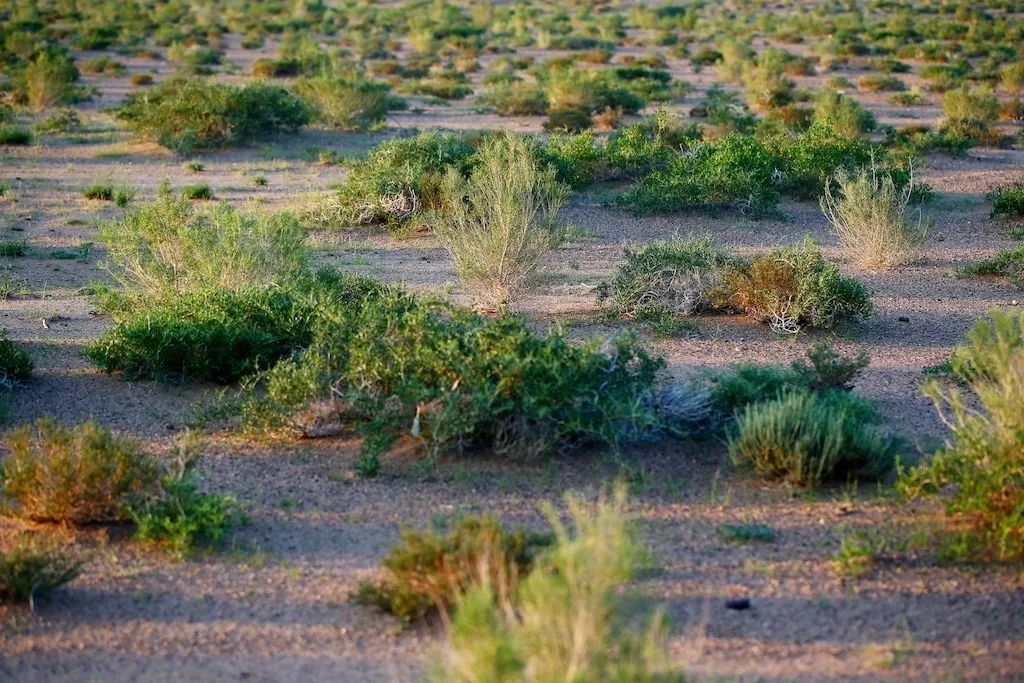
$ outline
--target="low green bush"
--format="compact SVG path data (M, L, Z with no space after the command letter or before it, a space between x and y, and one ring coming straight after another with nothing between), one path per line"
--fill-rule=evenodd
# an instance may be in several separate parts
M51 418L41 418L35 422L11 430L2 437L7 453L2 463L2 490L4 498L15 503L14 513L26 519L80 524L122 520L127 518L126 506L136 498L150 493L157 484L157 467L150 457L142 453L134 443L114 437L110 432L89 421L69 428Z
M1024 289L1024 245L1013 249L999 249L995 255L978 263L967 266L962 269L963 274L974 276L993 276L1004 277L1019 288Z
M1010 185L999 188L989 195L992 206L990 217L996 217L1002 215L1014 218L1024 218L1024 180Z
M977 322L968 334L967 343L956 350L950 365L955 378L966 385L970 393L966 395L961 387L949 386L936 378L925 384L925 392L934 402L952 432L952 440L929 460L912 469L900 473L900 488L910 496L938 496L946 501L948 514L953 525L947 550L951 555L963 557L993 557L1006 560L1024 559L1024 410L1024 315L994 311L990 319Z
M186 154L196 150L224 147L245 143L284 131L294 131L310 121L309 107L282 87L261 83L252 83L242 87L210 82L196 78L175 78L163 82L153 89L130 94L125 104L118 109L118 115L138 136L149 139L180 154Z
M28 129L21 126L9 124L0 124L0 145L22 146L26 146L31 144L33 140L32 132Z
M713 246L709 235L690 238L648 242L637 248L627 247L624 252L624 263L617 268L611 280L600 285L598 292L599 301L605 304L610 314L643 320L658 319L665 314L684 316L700 313L712 308L711 293L721 285L725 270L735 262L735 258Z
M456 521L453 528L444 534L431 530L403 529L400 544L393 546L381 562L388 575L382 580L361 582L356 593L358 600L392 614L407 624L434 610L448 612L466 592L481 585L494 585L504 581L515 581L530 570L538 553L553 543L553 536L522 530L507 531L493 516L464 517Z
M380 124L384 119L388 111L405 107L405 101L392 96L388 84L374 81L358 75L350 77L323 74L316 76L300 78L295 85L295 91L312 109L319 120L342 130L364 130Z
M806 327L828 329L843 321L867 317L873 309L867 290L855 279L842 276L837 266L825 260L820 250L813 242L807 240L799 246L781 247L769 253L755 258L746 265L728 270L715 298L719 307L736 309L759 321L767 322L775 332L794 334Z
M641 568L645 554L628 523L624 492L620 486L612 500L602 495L594 505L586 505L578 496L566 496L571 528L550 505L544 510L557 538L554 545L534 561L534 567L525 577L505 577L503 581L483 582L459 597L445 643L428 672L427 680L439 682L460 681L466 683L548 681L620 681L682 683L686 678L667 662L660 614L638 620L636 601L626 601L620 591Z
M65 555L53 546L28 537L20 539L16 545L6 552L0 552L0 603L27 603L34 608L34 600L71 581L79 574L82 563Z
M135 190L129 186L123 185L116 185L109 183L99 183L87 187L82 193L84 197L90 199L114 202L116 206L123 207L128 205L135 196Z
M132 506L130 512L132 519L136 525L135 538L144 543L165 549L179 559L187 559L203 548L216 548L230 530L246 521L238 503L233 496L201 493L198 489L198 481L192 472L169 474L161 480L160 493Z
M208 184L194 184L184 186L181 191L182 197L187 200L194 200L208 201L214 199L214 195L212 190Z
M467 174L475 150L459 135L424 132L414 137L387 140L376 147L364 158L352 164L344 184L321 201L312 217L319 223L339 227L373 224L385 224L397 229L438 206L442 176L452 167Z
M9 384L16 381L29 379L34 369L34 365L27 351L20 345L8 338L6 331L1 331L0 336L0 385Z
M478 100L481 105L492 108L499 114L503 116L519 116L542 115L548 112L548 102L545 92L539 85L518 80L510 82L494 83L486 88Z
M945 114L943 129L956 136L969 139L977 143L992 144L998 140L998 132L992 127L999 117L1000 103L995 94L989 88L978 88L970 89L965 86L946 93L943 99L943 110Z
M781 479L798 486L815 486L826 480L843 481L850 477L876 479L890 472L895 462L895 443L875 426L877 416L871 403L853 394L842 392L816 393L791 389L771 400L750 404L739 413L728 440L729 457L737 467L751 468L764 477Z

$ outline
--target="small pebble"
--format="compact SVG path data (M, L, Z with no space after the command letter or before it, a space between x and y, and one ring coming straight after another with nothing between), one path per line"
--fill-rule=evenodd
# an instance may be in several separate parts
M726 606L728 609L739 610L746 610L751 608L751 602L749 598L737 598L735 599L730 599L726 601Z
M910 320L909 318L904 316L901 316L897 319L901 322L909 322Z

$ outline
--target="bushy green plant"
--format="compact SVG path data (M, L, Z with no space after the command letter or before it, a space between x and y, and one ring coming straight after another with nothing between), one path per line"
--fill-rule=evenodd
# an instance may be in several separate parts
M853 382L870 363L870 358L865 350L854 356L842 356L825 342L818 342L806 353L806 360L795 361L791 366L802 383L808 388L815 392L838 391L851 391Z
M998 118L1000 109L999 99L988 88L978 88L970 89L964 86L946 93L943 99L943 111L945 115L944 129L956 135L981 143L992 143L997 136L992 127Z
M949 547L951 553L966 556L992 556L1003 559L1024 559L1024 410L1024 315L994 311L990 320L978 321L968 335L967 344L956 349L951 365L955 377L966 384L971 394L966 397L960 388L946 386L938 379L929 380L924 391L935 403L952 434L952 441L919 467L901 473L900 486L909 496L936 495L946 499L948 513L954 523L953 540Z
M381 123L389 110L399 108L405 103L391 95L389 86L385 83L376 82L357 75L349 77L325 74L302 78L295 83L295 91L314 111L319 119L330 125L343 130L363 130Z
M214 195L212 190L208 184L192 184L182 187L181 194L184 199L194 201L198 200L203 201L208 201L214 199Z
M805 327L829 329L842 321L870 316L872 309L870 298L865 288L857 280L842 276L837 266L825 260L819 248L808 239L794 247L781 247L768 254L757 257L744 266L730 269L725 276L725 280L716 297L719 306L736 308L757 320L769 323L775 332L795 334Z
M820 93L815 102L814 113L814 121L827 124L841 136L849 138L856 138L874 129L876 122L874 116L850 97L831 90L825 90Z
M658 614L640 626L620 597L620 589L635 575L645 554L627 523L624 490L620 487L611 499L602 496L595 505L587 505L577 496L566 497L573 528L567 527L552 506L544 509L557 538L554 546L538 558L533 569L519 583L500 576L461 595L444 646L429 671L427 680L464 683L548 681L629 681L637 683L683 683L683 675L672 670L664 655L663 634Z
M15 381L30 379L34 365L26 350L20 345L8 338L6 331L1 331L0 336L0 385L9 384Z
M499 114L503 116L519 116L542 115L546 113L548 109L547 97L543 89L539 85L518 80L510 82L493 83L486 88L479 99L480 104L492 108Z
M67 427L48 417L11 430L2 437L7 453L2 464L2 488L4 497L16 504L15 514L35 521L55 521L76 524L122 520L127 517L125 507L133 498L150 493L157 481L157 469L151 458L141 452L136 444L120 439L93 422L85 422L73 427Z
M546 142L537 148L538 158L549 163L555 168L558 180L574 188L579 187L595 180L603 171L605 151L598 143L591 131L574 134L555 133L549 136Z
M118 114L138 136L152 140L180 154L198 150L224 147L248 142L284 131L293 131L309 122L310 111L302 101L281 87L263 83L252 83L243 87L209 82L198 78L174 78L163 82L155 88L130 95L126 103L119 108Z
M1017 218L1024 218L1024 180L999 188L988 197L992 202L991 218L1002 215Z
M46 50L39 52L23 69L16 79L16 97L33 109L42 110L66 103L72 98L71 83L78 79L78 72L72 59L64 53Z
M387 140L371 150L367 156L352 165L345 183L321 201L313 217L320 223L340 227L383 223L397 228L439 206L441 179L450 167L467 173L475 150L460 136L424 131L415 137Z
M628 191L619 197L618 202L639 213L647 213L728 207L739 208L754 215L772 212L780 197L773 183L773 173L776 169L775 160L767 148L752 137L733 134L712 142L699 143L682 155L672 158L667 168L655 171L643 178Z
M529 571L538 553L553 542L552 536L523 530L506 530L493 516L459 518L449 532L443 534L430 529L422 531L408 528L401 532L400 543L393 546L382 562L388 576L378 581L364 581L359 585L356 595L359 600L390 613L407 623L419 618L434 610L446 612L452 608L461 596L475 587L509 581L515 582Z
M74 108L64 108L53 114L47 117L33 126L33 131L38 134L54 133L75 131L81 127L82 122Z
M725 269L734 263L734 258L711 244L710 236L705 236L649 242L638 248L627 247L624 252L624 263L617 268L611 280L602 284L598 292L599 300L608 304L611 313L632 318L647 319L665 314L686 316L712 309L711 292L721 285Z
M1013 249L999 249L994 256L963 268L962 272L966 275L995 276L1008 278L1010 282L1024 290L1024 245Z
M829 122L815 122L803 135L775 137L766 142L775 148L777 157L776 166L781 172L780 190L800 199L816 198L821 195L827 182L840 169L854 170L872 162L872 150L869 144L862 140L838 135Z
M109 183L99 183L87 187L82 193L84 197L90 199L114 202L117 206L122 207L126 206L135 197L135 190L127 185L116 185Z
M282 285L306 270L307 254L304 244L306 231L290 214L244 213L226 204L220 204L207 210L198 209L183 197L176 195L164 180L154 202L143 205L119 221L102 224L99 234L107 250L110 271L130 292L158 298L169 294L213 288L235 290L259 286Z
M11 549L0 553L0 603L27 603L34 608L34 600L73 580L79 573L82 563L67 556L50 544L27 537L21 539Z
M144 543L163 548L179 559L188 558L202 548L215 548L232 528L246 521L234 496L201 493L198 488L198 482L193 472L185 471L167 475L161 479L160 493L130 507L130 514L136 526L135 538Z
M8 145L15 146L17 145L26 146L31 144L33 140L32 132L28 129L21 126L9 124L0 124L0 145Z
M793 390L784 392L774 399L748 405L737 417L735 426L730 432L728 446L730 457L736 466L752 468L765 477L783 479L798 486L815 486L826 480L843 480L849 477L876 479L892 470L895 458L895 446L892 440L874 426L877 416L871 403L855 395L843 392L817 393Z
M838 170L834 177L835 187L838 192L834 194L832 182L826 183L824 196L820 200L821 209L853 260L865 268L886 270L912 261L917 257L929 229L918 211L917 221L908 220L907 214L913 191L913 180L899 189L891 174L879 173L872 162L871 166L852 174L843 169Z
M484 141L477 154L477 164L467 180L458 170L449 169L443 181L441 207L434 223L436 236L451 254L461 280L476 292L483 302L497 308L505 308L514 300L545 254L561 242L563 231L558 221L558 213L568 194L568 187L557 181L554 167L538 161L529 141L514 133L506 133Z
M303 418L311 407L342 396L347 409L335 419L357 426L372 437L363 445L370 459L388 448L412 427L413 445L431 456L445 449L483 447L510 458L531 459L550 453L554 447L589 442L617 445L629 435L648 430L657 422L655 408L647 401L660 361L651 358L630 339L621 339L600 352L596 342L573 345L561 334L536 335L520 320L507 317L488 319L461 308L421 299L397 290L359 301L316 337L313 344L294 360L281 362L265 375L265 393L251 406L258 418L269 412L285 420Z

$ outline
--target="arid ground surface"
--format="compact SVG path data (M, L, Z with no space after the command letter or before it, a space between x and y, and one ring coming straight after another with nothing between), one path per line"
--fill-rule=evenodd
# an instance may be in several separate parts
M385 462L382 476L365 480L350 475L359 444L343 439L281 443L251 442L227 433L210 435L201 467L205 489L235 493L251 518L222 552L182 563L122 541L119 529L60 530L89 561L80 577L35 607L0 607L0 681L316 681L412 681L442 630L436 622L401 631L394 620L348 598L359 580L372 576L400 528L467 511L492 511L508 522L540 526L538 503L573 489L592 494L619 472L619 464L603 454L577 454L546 465L507 465L485 459L443 461L431 469L409 462ZM721 444L710 441L652 443L629 451L633 503L656 562L634 588L663 605L672 626L671 655L696 681L856 680L887 681L1024 680L1024 574L1012 566L942 564L925 540L940 510L921 503L904 505L863 485L812 495L750 480L730 470ZM86 293L89 283L107 280L95 224L127 210L81 198L82 188L99 180L129 184L139 191L135 204L152 198L160 181L209 183L217 199L285 209L344 177L344 167L319 165L311 148L359 152L386 136L415 128L540 130L541 117L504 119L459 103L390 115L387 131L372 136L310 129L260 145L200 156L205 171L190 175L181 159L152 144L136 143L102 107L122 100L132 71L171 71L165 64L125 58L130 71L120 77L85 75L101 96L79 110L88 132L43 137L31 148L0 147L0 179L11 187L0 202L2 238L28 240L28 254L0 264L15 279L17 294L1 303L2 327L30 350L37 376L16 391L10 422L17 425L48 413L70 423L88 418L159 448L193 420L193 403L210 398L216 389L138 382L104 375L81 356L81 348L111 324L96 313ZM830 336L840 351L868 350L872 362L856 389L874 400L916 452L926 453L945 436L932 404L921 394L922 368L943 361L975 319L993 308L1024 305L1024 293L1004 281L958 278L956 268L1010 245L1005 224L990 218L985 194L1024 170L1024 149L975 148L964 158L930 156L920 175L937 193L924 210L934 223L919 263L887 273L868 273L845 261L815 202L783 204L787 221L687 214L640 218L605 205L603 192L575 194L563 214L583 235L553 254L519 311L541 328L558 320L580 337L612 333L619 328L599 320L594 289L616 266L626 243L708 231L716 243L748 255L813 234L842 268L871 288L876 315ZM317 261L463 299L448 254L430 236L398 241L371 231L314 234ZM686 376L739 361L790 362L824 335L783 338L740 317L699 318L690 337L648 338L674 375ZM842 537L859 529L883 529L904 542L861 578L843 575L833 565ZM893 108L881 95L855 94L885 124L931 123L941 115L934 95L927 107ZM715 527L723 522L761 522L777 531L773 543L737 545L720 540ZM685 112L714 80L713 72L694 73L687 62L669 60L673 74L697 87L676 109ZM243 70L263 52L229 49L226 56ZM0 544L18 533L21 522L0 521ZM751 610L727 610L725 600L749 596ZM267 177L265 188L252 185L256 174Z

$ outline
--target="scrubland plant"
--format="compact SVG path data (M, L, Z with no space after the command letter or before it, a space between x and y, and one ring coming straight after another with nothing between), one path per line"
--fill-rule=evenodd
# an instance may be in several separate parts
M365 130L381 123L389 110L401 107L405 102L392 96L388 85L370 80L357 73L349 75L324 74L301 78L295 83L295 91L314 111L319 119L330 125L343 130Z
M0 553L0 603L27 603L34 609L35 598L41 597L74 579L80 571L82 563L64 554L51 543L47 543L31 536L21 537L11 549Z
M1000 110L999 100L989 88L980 87L971 89L963 86L946 93L943 99L943 111L946 117L942 129L956 135L980 143L992 144L998 140L998 134L992 127L998 118Z
M149 139L180 154L186 154L192 151L229 146L248 142L284 131L293 131L309 122L310 116L309 107L283 87L262 83L252 83L243 87L209 82L198 78L173 78L152 89L131 94L126 103L119 108L118 114L138 136Z
M841 168L826 185L824 195L820 201L821 208L852 260L866 268L886 270L913 261L918 255L928 230L919 210L916 221L912 222L907 216L913 191L913 180L898 188L891 175L877 170L873 163L853 174Z
M59 52L43 51L36 55L25 67L17 80L18 90L17 95L30 107L37 110L47 109L67 102L71 92L71 83L78 78L78 72L70 58Z
M568 681L631 681L639 683L683 683L683 674L673 671L665 656L660 614L638 625L636 616L627 609L620 591L641 566L645 554L627 523L624 492L620 486L611 498L602 497L591 506L574 496L566 497L572 526L566 526L553 508L546 508L547 517L555 532L555 545L538 558L533 569L517 583L506 580L487 582L459 596L445 642L430 668L428 680L462 683Z
M719 307L729 307L742 311L756 320L767 322L776 333L794 334L805 328L831 328L841 321L866 317L872 313L872 307L868 293L858 281L841 275L838 268L824 259L818 247L808 239L795 247L781 247L768 254L757 257L743 266L727 270L723 283L713 298Z
M818 96L815 102L813 117L815 121L827 124L841 136L849 138L856 138L874 129L876 122L874 116L850 97L831 90L824 90Z
M999 188L990 194L989 198L992 202L991 218L1002 215L1014 218L1024 218L1024 178L1014 183Z
M650 242L636 248L627 247L624 253L625 262L616 271L611 281L602 284L599 290L599 301L608 302L611 314L640 319L658 318L665 314L685 316L696 314L712 308L711 293L721 285L725 269L735 263L735 258L713 246L709 235Z
M967 275L995 276L1006 277L1013 284L1024 290L1024 245L1013 249L999 249L994 256L979 262L965 267L962 272Z
M788 390L769 400L750 404L739 413L728 440L729 453L734 465L748 467L765 477L782 479L795 485L813 487L826 480L841 481L851 478L878 478L890 472L895 462L895 443L875 426L878 417L871 403L855 395L844 392L819 393L797 390Z
M88 422L69 428L50 418L43 418L33 423L18 427L4 435L3 440L8 453L3 461L2 478L3 497L16 504L14 511L18 516L37 521L52 521L79 524L122 520L127 518L126 506L135 498L152 492L156 485L157 467L152 459L140 451L135 443L119 439L94 423Z
M925 392L935 403L944 422L951 431L951 438L943 449L916 468L901 472L901 488L910 496L938 495L947 501L947 511L953 523L953 534L948 549L951 554L970 557L985 556L1008 560L1024 559L1024 409L1024 315L994 311L990 320L979 321L968 334L967 343L954 352L951 364L954 377L967 386L967 395L961 387L944 385L940 380L931 380L925 386Z
M309 216L317 223L331 227L349 227L357 225L383 224L396 231L439 206L441 197L440 188L443 176L451 168L467 173L475 150L459 135L423 132L414 137L388 140L375 147L366 157L352 164L347 179L338 190L324 197Z
M186 199L174 193L168 182L164 180L154 202L141 206L120 220L102 225L99 233L108 253L110 273L131 293L153 298L212 288L237 291L254 286L281 285L306 270L305 230L291 214L244 213L225 203L206 209L199 209Z
M467 180L457 171L449 170L442 186L442 201L435 224L435 232L452 256L461 279L486 304L501 309L512 303L547 252L556 247L563 240L563 230L558 221L558 214L568 194L568 188L557 180L554 168L538 162L527 140L512 132L484 141L477 155L477 164Z
M15 382L31 378L34 365L27 351L21 346L9 338L6 331L0 331L0 386L8 387Z
M552 536L523 530L506 530L493 516L460 518L446 534L431 530L404 529L401 533L401 544L392 547L382 563L388 575L379 581L365 581L359 585L356 596L361 602L375 606L394 615L406 623L419 618L431 611L448 612L462 595L478 586L509 584L505 587L512 591L517 580L530 570L539 552L552 544Z
M0 123L0 145L25 146L32 144L33 138L32 131L24 127L16 125Z

